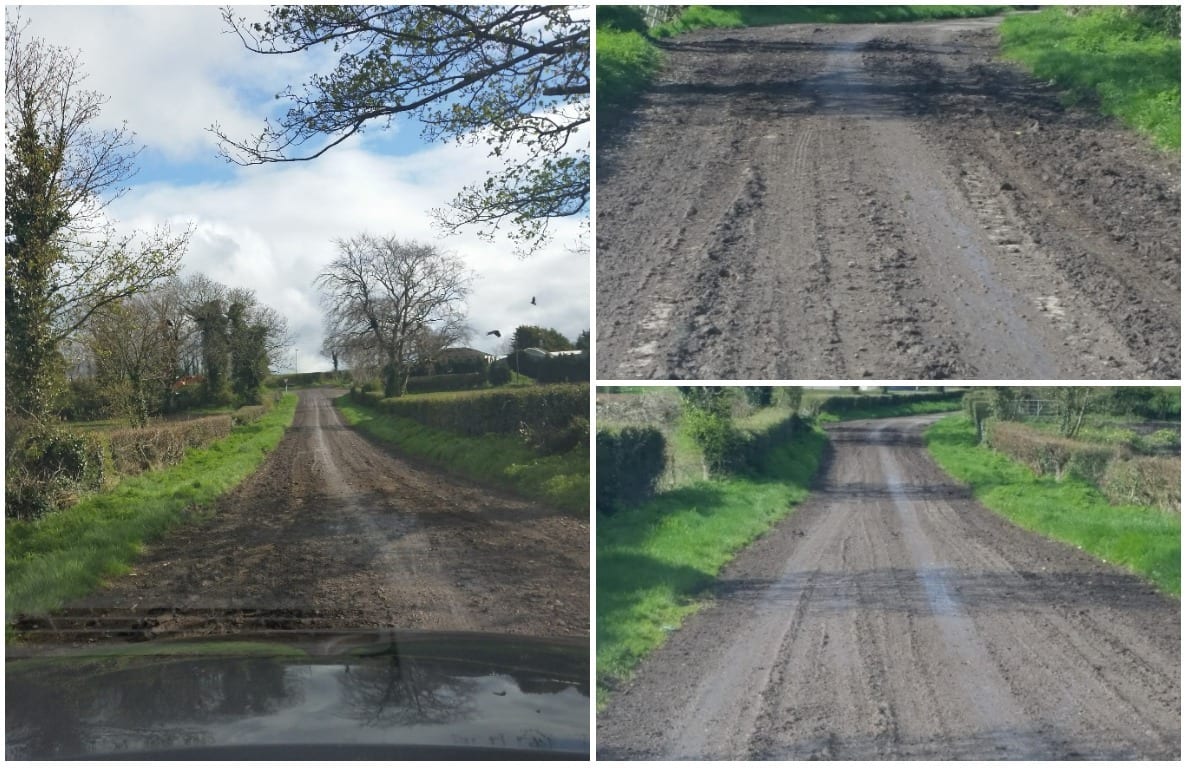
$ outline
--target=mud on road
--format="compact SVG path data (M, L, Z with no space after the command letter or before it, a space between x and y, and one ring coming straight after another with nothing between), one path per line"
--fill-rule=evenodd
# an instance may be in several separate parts
M1180 165L1177 155L1154 150L1146 140L1087 110L1062 107L1061 93L997 59L997 19L900 25L789 26L695 32L667 45L667 65L639 108L618 125L600 125L597 172L598 367L601 378L1178 378L1180 369Z
M589 522L585 516L562 513L415 464L374 445L343 424L331 404L332 390L302 390L293 425L259 471L234 491L220 499L212 516L186 522L149 547L130 573L50 619L26 620L17 627L51 640L74 634L145 639L160 635L211 635L262 629L346 629L388 627L403 629L460 630L557 637L589 635Z
M597 720L599 758L809 759L1071 759L1177 759L1180 754L1180 602L1155 593L1146 583L1073 548L1025 532L983 508L933 464L919 438L930 417L832 424L831 449L818 489L799 509L725 568L709 608L687 620L612 698Z

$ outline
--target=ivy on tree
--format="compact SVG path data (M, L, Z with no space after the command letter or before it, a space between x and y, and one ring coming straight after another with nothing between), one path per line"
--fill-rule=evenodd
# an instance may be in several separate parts
M276 96L290 104L286 112L248 140L233 140L215 125L226 158L241 165L312 160L371 125L390 126L394 117L405 114L420 120L425 140L488 144L490 156L503 159L502 167L459 193L448 210L433 211L438 221L449 233L474 224L489 239L505 224L524 250L534 250L547 240L550 220L584 212L590 192L588 140L579 142L581 128L589 122L589 22L573 18L572 6L308 6L270 7L267 21L251 23L226 9L223 16L248 49L263 54L289 54L327 47L339 56L337 66L327 74L313 75L299 91L291 86Z
M84 75L77 54L25 35L18 18L6 21L5 305L6 413L36 418L47 417L63 380L64 359L60 350L95 314L173 274L188 243L189 231L176 237L163 228L149 234L118 232L103 210L126 190L125 184L135 173L136 148L127 127L100 131L93 126L106 100L101 94L81 88Z

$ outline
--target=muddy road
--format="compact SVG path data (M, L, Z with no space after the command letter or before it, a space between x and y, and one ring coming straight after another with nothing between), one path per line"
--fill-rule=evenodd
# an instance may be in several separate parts
M997 19L900 25L806 25L695 32L667 45L667 66L635 112L614 125L600 125L597 173L598 375L608 379L933 378L1178 378L1180 370L1180 166L1177 154L1155 151L1146 140L1089 111L1061 107L1060 92L997 60Z
M17 627L49 639L74 633L148 638L160 635L209 635L264 629L346 629L388 627L411 629L480 631L553 637L589 635L589 517L558 512L442 473L392 455L345 426L331 405L334 390L302 390L293 425L257 473L219 501L214 515L185 523L146 550L130 574L52 618L24 622Z
M820 487L802 508L745 551L723 572L711 607L693 617L647 660L598 717L599 758L808 759L1178 758L1180 753L1180 602L1157 594L1144 583L1077 550L1019 530L971 500L928 458L920 439L927 417L835 424Z

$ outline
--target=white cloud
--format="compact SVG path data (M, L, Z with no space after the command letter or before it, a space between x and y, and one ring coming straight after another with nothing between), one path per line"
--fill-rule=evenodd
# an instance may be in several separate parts
M488 164L482 147L443 145L407 157L393 158L344 147L310 163L284 164L238 169L233 182L177 186L160 183L138 187L114 205L111 213L126 225L146 228L165 221L176 227L189 220L196 228L185 263L186 272L201 272L224 284L253 288L262 300L286 316L296 336L299 370L321 370L326 364L317 354L321 341L321 312L312 282L335 255L334 239L367 232L440 243L445 249L458 253L476 274L469 304L473 346L494 352L501 344L484 332L497 328L507 335L520 323L555 327L571 338L589 327L589 253L572 253L572 246L582 230L580 221L561 221L553 245L523 260L515 255L511 241L486 242L473 233L443 239L426 213L430 208L446 204L463 184L479 179Z
M233 137L246 137L262 129L263 118L274 105L273 95L291 81L302 81L315 65L312 56L264 56L246 51L237 36L227 31L218 6L32 6L6 10L30 22L29 34L79 53L81 68L87 75L85 86L110 98L96 124L103 128L119 127L125 120L139 141L175 161L214 157L217 141L206 129L217 122ZM250 15L261 9L248 9L243 12Z
M489 165L485 146L436 145L400 158L372 153L373 140L346 143L313 162L234 168L230 182L134 184L132 191L111 206L109 213L127 227L150 228L167 221L177 230L191 223L196 227L184 265L185 272L201 272L227 285L253 288L262 300L285 315L296 338L298 370L320 370L328 364L316 354L321 344L321 311L312 281L334 255L333 239L367 232L434 241L462 256L477 275L469 304L474 346L494 352L502 345L484 332L497 328L508 336L517 324L553 326L571 337L589 327L589 256L568 251L583 229L580 221L560 221L554 246L526 259L516 258L510 241L484 242L473 233L442 239L426 214L431 208L446 205L463 186L480 181ZM245 51L237 36L228 33L216 6L40 6L20 8L20 16L31 21L29 33L81 52L87 87L111 97L97 127L119 126L125 119L139 141L178 163L208 158L215 153L215 140L205 129L217 121L233 136L247 136L260 129L274 92L325 66L327 53L296 56L263 56ZM261 14L258 7L242 9L243 15Z

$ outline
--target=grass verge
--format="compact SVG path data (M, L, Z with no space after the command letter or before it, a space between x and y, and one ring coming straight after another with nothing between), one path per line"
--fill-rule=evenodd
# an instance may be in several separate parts
M657 37L667 37L702 28L731 28L798 23L878 23L907 22L934 19L978 17L993 15L1004 10L1007 6L928 5L922 6L795 6L762 5L758 6L690 6L675 20L654 27L650 33Z
M596 71L597 89L597 107L600 113L609 114L629 109L650 82L663 61L663 53L638 31L623 31L606 27L596 29L597 63Z
M1039 13L1012 15L1001 24L1002 50L1005 57L1023 64L1038 77L1051 80L1069 91L1069 101L1097 101L1103 113L1113 116L1153 138L1158 145L1170 149L1180 148L1180 39L1153 22L1150 11L1138 12L1122 7L1079 8L1075 14L1065 7L1050 7Z
M19 613L38 614L58 609L67 601L89 594L107 578L125 573L145 543L161 535L180 519L184 510L205 507L250 475L278 443L294 416L297 396L288 394L273 410L255 422L236 428L230 436L204 448L188 450L185 460L171 467L124 479L114 489L85 498L76 505L33 522L10 521L6 523L6 622Z
M626 9L632 6L604 6L599 9L600 22L596 30L597 67L596 72L598 110L603 119L630 109L650 82L663 62L663 53L652 43L652 39L665 38L702 28L731 28L796 23L847 23L902 22L931 19L986 16L1000 12L1008 6L732 6L728 7L690 6L676 19L653 27L644 35L641 15L638 29L624 29L613 26L620 14L615 12L616 19L603 25L602 16L611 17L609 11Z
M962 408L961 401L945 400L931 400L923 399L918 401L889 404L881 404L874 402L868 407L849 409L843 413L822 412L818 416L818 422L822 423L866 419L875 419L958 411Z
M348 424L404 452L466 477L491 484L572 512L582 513L589 511L589 454L581 446L565 454L540 456L513 436L491 435L480 438L464 436L423 425L411 419L384 413L351 401L345 395L334 402Z
M770 453L760 475L699 482L658 495L642 505L608 517L599 515L597 522L597 658L599 706L604 705L608 687L627 676L643 656L664 642L669 632L700 607L699 595L738 551L784 517L807 496L826 440L823 432L814 428Z
M1097 489L1088 483L1070 478L1058 481L1049 477L1036 477L1023 465L978 444L973 426L962 414L941 419L924 434L929 451L946 472L971 487L976 498L986 506L1024 528L1076 546L1105 560L1127 568L1147 578L1163 591L1178 596L1180 592L1180 521L1152 507L1128 505L1112 506Z

